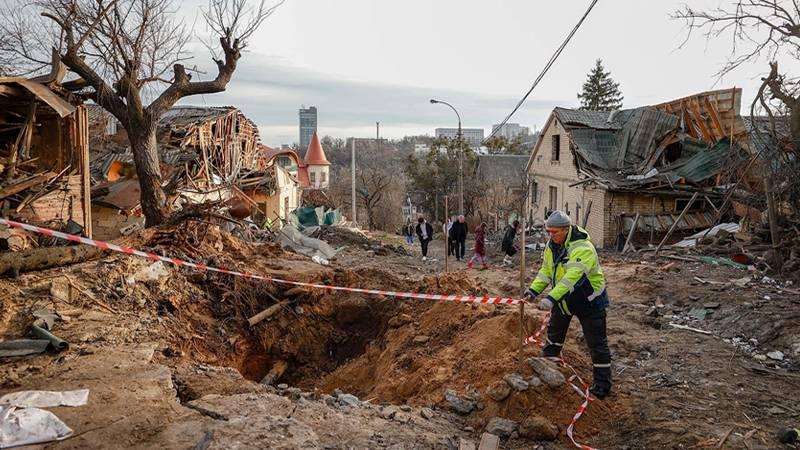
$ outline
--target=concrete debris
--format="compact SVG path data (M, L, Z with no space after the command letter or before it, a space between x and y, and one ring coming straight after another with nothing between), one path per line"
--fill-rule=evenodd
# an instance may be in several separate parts
M511 388L507 382L503 381L499 381L490 386L487 391L487 395L494 400L500 402L507 398L511 393Z
M459 396L457 392L449 388L445 393L444 397L451 409L459 414L466 415L470 414L474 410L476 409L477 401L473 398Z
M431 420L434 416L434 411L429 408L425 407L420 410L420 414L424 419Z
M380 413L380 416L385 419L389 420L395 417L396 414L400 411L398 407L393 405L391 405L383 408Z
M510 386L517 391L523 391L528 390L529 386L528 382L524 380L524 379L521 375L514 373L508 374L504 377L505 382Z
M538 377L536 376L532 376L527 379L527 381L530 387L534 387L534 388L542 385L542 380Z
M414 337L413 342L419 344L423 344L428 342L431 338L428 336L423 335L419 335Z
M767 352L767 357L773 360L778 361L783 361L785 356L783 352L779 351L773 351L768 353Z
M170 272L163 262L158 261L141 269L126 280L130 286L138 282L159 282L164 278L169 277Z
M337 397L340 404L344 406L357 407L361 407L362 403L357 397L351 394L342 394Z
M516 431L519 426L517 422L507 419L499 417L492 417L489 421L486 427L486 432L493 434L502 438L508 438Z
M551 387L558 387L566 383L566 378L555 363L544 358L535 358L528 358L528 364L537 374L544 383Z

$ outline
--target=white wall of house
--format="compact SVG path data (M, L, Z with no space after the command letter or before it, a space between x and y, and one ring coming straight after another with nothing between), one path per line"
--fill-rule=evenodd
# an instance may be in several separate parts
M586 228L596 246L600 247L611 246L614 242L605 242L605 190L591 186L582 185L571 187L569 185L580 181L574 157L570 150L569 133L555 117L551 116L538 143L529 166L529 173L535 182L535 195L532 199L532 213L535 223L543 224L546 209L557 209L568 212L574 222L581 224L587 207L591 200L591 209Z
M309 181L312 188L319 189L328 189L330 182L330 174L328 165L309 165L308 167Z
M299 206L300 191L297 180L286 170L278 166L276 168L276 173L278 186L279 206L279 213L282 219L286 219L289 213Z

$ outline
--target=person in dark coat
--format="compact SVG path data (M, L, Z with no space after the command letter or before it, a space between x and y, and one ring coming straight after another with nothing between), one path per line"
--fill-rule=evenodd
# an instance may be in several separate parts
M409 216L406 223L403 227L403 233L406 237L406 242L409 244L413 244L413 235L415 231L415 228L411 221L411 219Z
M455 253L457 261L462 261L465 256L465 244L468 232L467 224L463 215L459 215L457 221L453 225L451 230L452 238L454 241Z
M423 261L427 260L428 244L433 238L433 228L431 224L427 223L423 217L418 218L418 223L415 228L416 233L420 241L422 253L422 257Z
M471 269L476 261L480 261L482 265L482 269L488 269L488 266L485 254L485 236L487 225L485 222L478 225L475 230L475 238L474 253L470 261L468 262L467 267Z
M507 225L501 245L501 249L505 254L503 262L505 264L511 264L512 262L511 258L517 252L517 248L514 242L516 238L516 234L521 222L516 219L513 224Z

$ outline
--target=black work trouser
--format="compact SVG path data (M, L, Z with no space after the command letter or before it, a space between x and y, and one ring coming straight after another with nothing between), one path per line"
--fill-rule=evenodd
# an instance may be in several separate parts
M428 249L428 245L430 241L430 239L423 239L419 242L421 243L421 248L423 257L426 257L427 255Z
M606 320L607 316L607 306L597 298L591 302L583 295L566 298L568 309L579 319L584 334L584 338L590 351L593 364L593 380L595 384L609 388L611 387L611 357L608 344ZM558 306L553 306L547 332L547 343L544 349L544 356L559 356L563 347L572 316L564 315Z
M456 242L456 257L459 261L465 257L465 239L458 239Z

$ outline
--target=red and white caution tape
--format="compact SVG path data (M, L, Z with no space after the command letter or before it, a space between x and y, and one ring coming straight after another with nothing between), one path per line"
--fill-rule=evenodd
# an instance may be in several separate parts
M391 297L422 299L440 301L472 303L518 305L525 300L506 297L494 297L463 295L451 295L388 291L382 290L355 288L286 280L266 275L261 275L245 271L238 271L222 268L214 267L159 255L88 238L0 218L0 224L23 229L31 232L113 251L147 258L179 266L192 268L201 271L216 272L241 277L273 282L288 285L308 287Z
M589 385L580 377L575 369L564 360L562 356L556 357L547 357L547 359L560 363L564 367L570 370L574 374L567 379L569 384L583 400L569 424L566 431L567 435L575 446L583 450L598 450L593 447L577 442L574 437L574 431L576 423L589 406L590 398ZM537 332L525 340L525 344L535 343L543 347L547 344L539 337L547 328L551 314L548 311L543 318L541 326ZM579 388L573 381L578 380Z

